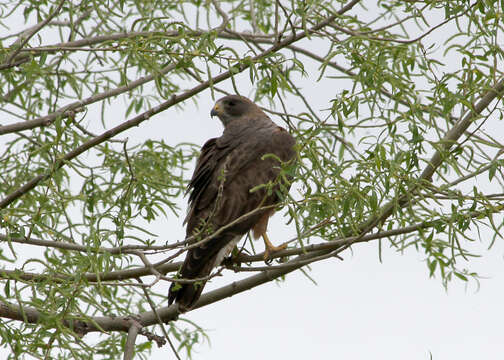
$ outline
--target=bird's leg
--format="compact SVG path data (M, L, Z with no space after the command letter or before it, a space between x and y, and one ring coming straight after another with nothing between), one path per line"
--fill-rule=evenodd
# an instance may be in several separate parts
M240 266L241 262L237 260L242 253L244 249L244 247L239 248L235 246L232 251L230 255L225 257L221 263L222 266L232 269L234 265Z
M270 254L284 249L287 247L287 244L285 243L278 246L274 246L270 241L265 231L264 233L263 231L262 236L265 246L265 250L263 258L265 261L269 259Z

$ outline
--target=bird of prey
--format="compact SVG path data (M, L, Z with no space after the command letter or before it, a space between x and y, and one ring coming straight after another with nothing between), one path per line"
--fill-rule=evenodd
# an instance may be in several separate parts
M188 187L190 207L186 219L186 238L192 237L191 244L200 241L211 235L223 226L229 226L200 245L189 249L179 273L181 279L198 279L207 277L213 268L217 267L237 244L242 236L252 229L254 238L262 237L265 243L265 259L273 252L285 248L285 245L277 247L272 245L266 234L269 217L274 213L274 205L280 201L279 195L282 191L288 191L290 184L278 182L282 163L294 160L295 154L295 140L286 130L278 126L252 101L242 96L231 95L219 99L211 111L211 116L217 116L225 127L221 137L208 140L203 146L193 175ZM192 307L199 298L205 284L204 280L200 282L186 283L172 283L168 298L169 304L177 302L181 311L186 311Z

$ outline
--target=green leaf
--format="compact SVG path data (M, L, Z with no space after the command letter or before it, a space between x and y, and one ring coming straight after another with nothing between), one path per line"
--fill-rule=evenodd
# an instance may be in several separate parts
M467 282L468 280L468 278L464 275L458 272L453 272L454 275L460 279Z

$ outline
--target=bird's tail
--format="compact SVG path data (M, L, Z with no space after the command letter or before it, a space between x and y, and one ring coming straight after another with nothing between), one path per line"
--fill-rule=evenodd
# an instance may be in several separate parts
M180 271L180 277L184 279L195 279L208 277L214 267L219 266L222 261L231 251L241 236L232 233L224 234L205 243L198 247L189 250ZM183 312L192 308L201 295L206 282L205 280L188 283L182 283L174 282L171 284L168 296L168 302L170 305L174 302L179 303L179 309Z
M184 312L192 308L201 295L204 287L205 283L192 283L182 284L174 282L170 286L168 298L168 302L170 305L174 302L178 303L180 311Z

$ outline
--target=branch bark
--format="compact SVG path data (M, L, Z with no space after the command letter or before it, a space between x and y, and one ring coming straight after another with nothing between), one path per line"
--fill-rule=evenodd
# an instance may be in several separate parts
M139 332L142 328L141 324L139 322L132 318L130 321L130 325L126 342L125 347L124 355L123 359L126 360L132 360L134 356L134 351L135 343L137 336Z
M365 242L380 239L387 236L393 236L415 231L434 226L435 221L428 223L420 223L401 229L397 229L364 236L349 237L321 244L308 246L302 249L293 249L299 252L304 252L291 261L269 270L261 271L257 274L229 284L218 289L203 294L193 310L235 295L258 286L299 269L307 264L336 255L350 245L359 242ZM69 319L65 320L65 325L71 328L79 335L85 335L90 332L117 331L130 332L132 316L114 317L102 316L100 317L93 317L88 321ZM37 309L30 307L16 305L0 301L0 318L5 318L32 323L39 322L41 315ZM134 315L133 316L143 328L159 323L159 318L165 323L177 319L179 312L177 304ZM504 204L488 209L470 212L469 216L475 218L492 213L501 212L504 208ZM285 256L291 254L292 248L278 253L274 256ZM252 257L238 257L244 261L255 261L259 254Z
M23 32L15 43L15 45L19 43L19 47L9 56L6 62L7 65L11 65L13 61L20 52L23 47L28 43L30 39L46 25L59 13L64 4L65 0L61 0L56 9L44 20L28 31L28 33ZM25 36L26 33L26 38Z
M298 255L309 254L315 252L325 251L328 253L352 244L367 242L411 233L431 228L435 226L442 219L414 224L401 228L364 235L341 237L328 242L309 245L297 248L290 248L276 252L271 254L271 258L283 258ZM88 273L78 276L85 278L89 283L117 281L132 279L138 279L145 276L152 276L154 275L149 267L145 266L132 269L121 270L98 273ZM4 269L0 271L0 278L27 281L38 281L42 282L48 280L64 282L68 282L73 280L72 276L64 274L58 274L48 275L26 272L19 270L8 270ZM264 252L253 255L240 254L233 260L237 263L245 263L260 262L264 261ZM487 209L474 211L467 214L468 217L477 218L486 215L501 212L504 208L504 204ZM153 264L154 268L161 273L165 274L169 272L173 272L178 270L182 262ZM229 265L225 264L226 267L235 271L258 271L258 269L248 267L244 268L237 267L233 264ZM295 237L286 242L289 243L296 241L299 237Z
M116 135L141 123L149 119L153 116L167 109L192 97L213 85L221 82L233 76L238 72L242 72L250 66L250 63L245 64L239 63L236 70L229 70L217 76L198 85L178 96L173 95L171 99L117 126L86 142L72 151L64 155L60 160L56 162L51 170L32 179L0 201L0 209L4 208L34 188L41 182L49 178L53 172L59 170L67 162L93 147L100 144ZM272 46L268 49L252 59L252 61L256 61L269 55L287 46L308 36L310 33L315 32L334 21L337 17L350 10L350 9L361 0L353 0L335 14L327 18L310 29L302 32L298 34L294 34L282 41Z

